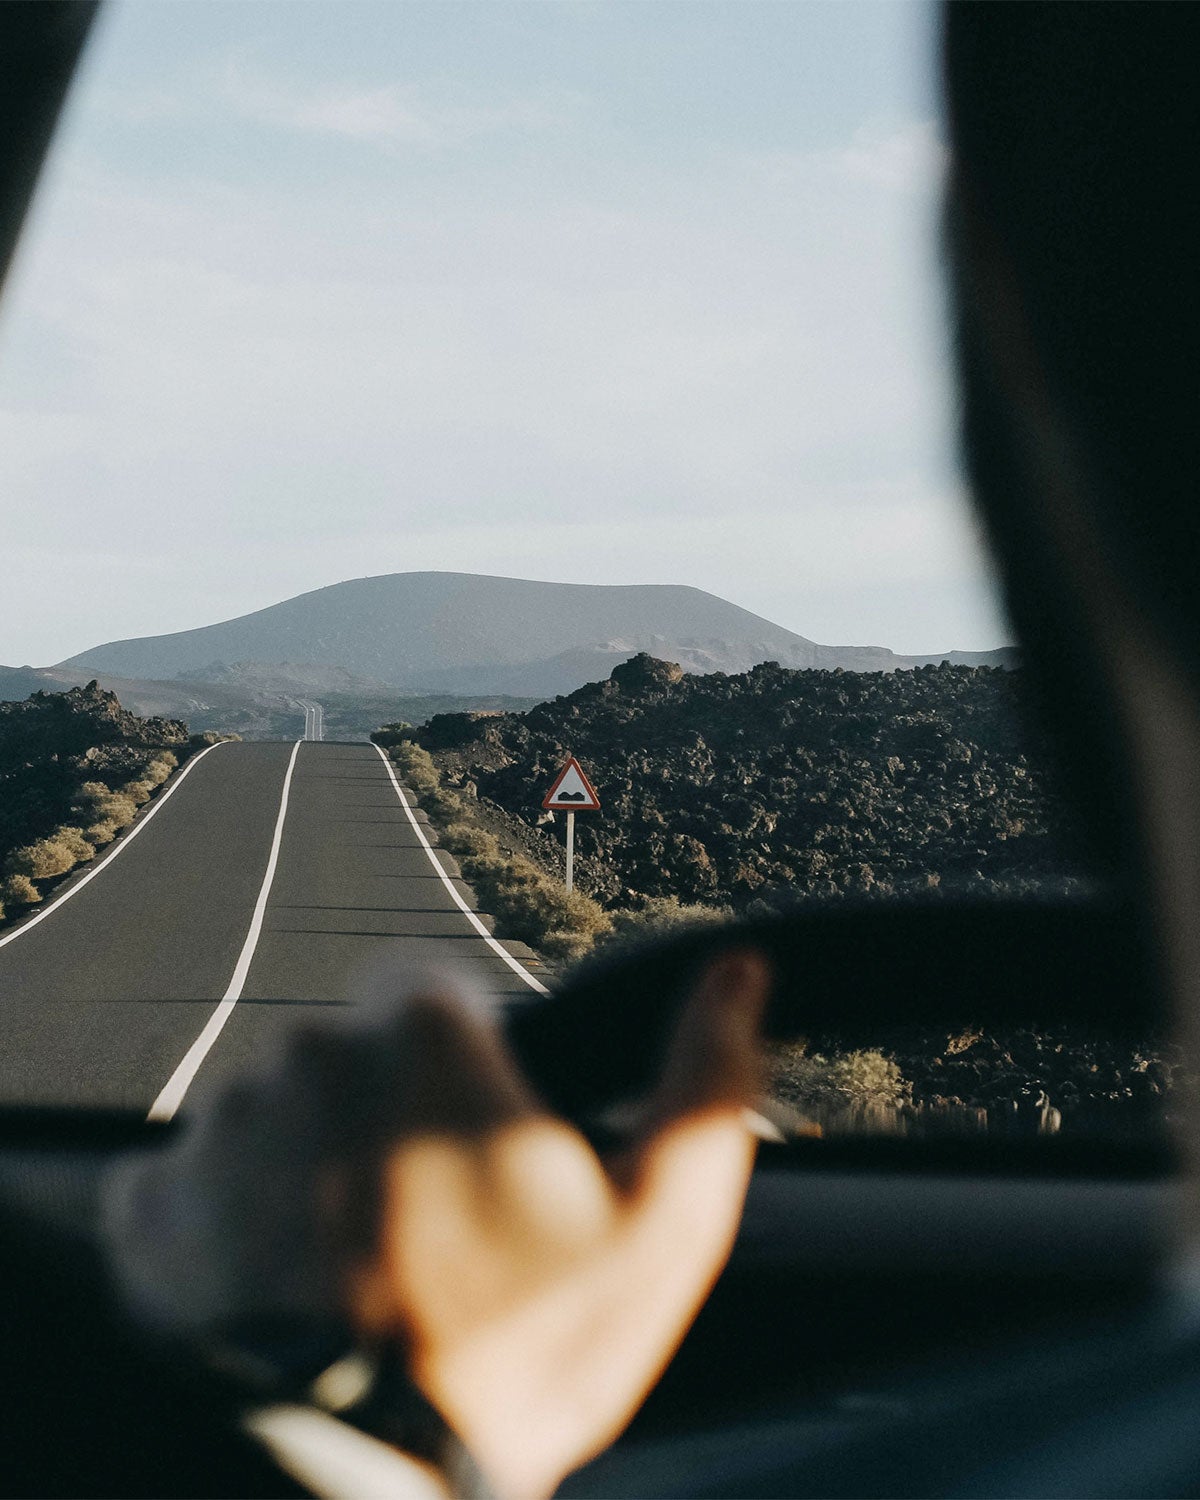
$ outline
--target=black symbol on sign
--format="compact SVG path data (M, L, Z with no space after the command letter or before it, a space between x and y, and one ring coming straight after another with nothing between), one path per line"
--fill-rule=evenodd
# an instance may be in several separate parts
M563 802L582 802L587 800L585 792L579 791L574 792L560 792L556 800Z

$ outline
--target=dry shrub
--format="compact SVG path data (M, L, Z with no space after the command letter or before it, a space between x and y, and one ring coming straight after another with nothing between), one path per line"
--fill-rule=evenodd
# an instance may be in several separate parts
M579 891L567 892L564 885L521 856L506 854L495 836L472 822L470 801L442 785L437 766L427 751L405 739L391 747L391 757L404 781L417 795L439 829L443 845L458 858L465 879L471 884L483 908L493 914L503 935L524 941L558 959L573 960L588 952L598 935L608 931L612 920L599 904Z
M14 905L31 905L41 901L42 897L33 881L25 874L16 873L8 876L0 886L4 900Z
M621 910L613 913L611 919L612 931L606 942L636 942L683 930L727 922L733 917L732 909L726 906L712 907L697 903L683 903L675 896L649 897L636 909Z
M9 877L5 884L6 899L13 905L29 905L42 899L35 882L61 877L79 864L92 860L98 847L110 843L120 828L133 821L139 803L145 802L167 780L179 762L171 751L159 751L150 758L142 775L115 792L102 781L84 782L75 796L74 810L83 826L61 825L47 836L10 852L3 866Z
M133 820L136 813L136 803L123 791L113 791L102 782L87 782L82 785L76 799L76 809L84 818L91 817L96 824L111 824L116 829L124 826Z
M786 1102L819 1119L853 1107L887 1107L895 1110L911 1102L912 1086L904 1077L897 1063L877 1049L856 1050L827 1057L820 1054L809 1054L805 1042L782 1043L772 1050L773 1092Z
M137 806L133 799L122 792L113 792L102 804L96 806L95 811L101 820L114 822L118 827L123 827L132 821L136 814Z
M6 868L12 874L26 876L37 880L52 878L64 874L74 866L76 860L68 844L52 834L27 846L13 850L6 862Z
M398 721L394 723L383 726L372 733L371 741L385 750L392 750L404 742L407 736L413 733L413 726L406 721Z
M51 879L66 874L76 865L94 858L95 848L81 829L71 826L60 826L47 837L12 851L5 863L6 871L15 876L23 876L33 880Z
M481 901L503 924L510 935L538 947L550 932L575 933L582 942L574 945L583 951L582 941L589 946L597 935L608 930L611 920L606 912L591 898L578 891L567 892L565 886L545 874L529 861L517 856L485 853L480 855L465 855L461 861L464 875L474 887Z
M73 858L73 863L83 863L93 859L96 847L87 838L83 830L67 825L57 828L51 837L66 847Z
M500 851L498 845L495 853L487 852L476 855L464 855L460 862L464 874L487 903L505 902L515 911L519 911L526 900L526 893L532 892L539 872L526 862L520 864Z
M457 856L499 854L500 848L498 841L494 836L483 829L463 822L456 822L448 825L441 833L441 843Z
M236 733L229 733L212 730L207 730L194 733L189 737L189 745L192 750L200 750L216 744L227 742L241 742L242 736Z
M95 805L92 810L99 821L112 822L119 828L131 822L136 814L136 803L123 793L113 792L102 802Z
M445 826L462 819L466 811L463 799L457 794L441 787L422 793L421 798L422 804L436 819L440 826Z
M431 756L419 746L406 741L393 748L392 758L404 781L418 796L422 805L442 827L466 821L470 814L463 797L443 786L440 775Z
M410 741L402 741L391 750L391 758L404 779L418 794L439 789L441 782L435 763L428 752Z
M610 914L594 899L577 890L565 894L565 886L560 887L557 882L548 880L547 884L555 891L563 891L565 895L564 909L571 930L590 934L594 939L610 929L612 920Z
M562 929L557 929L546 932L540 941L540 949L547 956L565 964L571 964L587 956L594 946L595 940L593 934Z
M143 779L155 786L159 786L163 784L177 767L178 763L177 759L173 753L165 751L154 756L143 773Z

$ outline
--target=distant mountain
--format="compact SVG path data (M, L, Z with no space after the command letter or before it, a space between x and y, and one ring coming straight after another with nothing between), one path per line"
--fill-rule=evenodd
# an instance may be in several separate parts
M164 681L176 678L319 694L358 678L372 692L499 694L551 697L608 675L614 664L640 651L680 663L688 672L740 672L768 659L789 667L887 671L946 660L963 665L1014 665L1015 651L900 656L882 647L821 646L712 594L687 586L558 584L460 573L414 572L359 579L329 586L229 621L178 633L108 643L68 658L54 672Z
M0 666L0 701L22 700L39 691L61 691L64 685L54 678L51 672L27 666L19 667Z

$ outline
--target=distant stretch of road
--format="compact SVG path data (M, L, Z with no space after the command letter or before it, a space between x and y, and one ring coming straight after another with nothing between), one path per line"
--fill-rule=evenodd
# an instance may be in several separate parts
M166 1117L192 1104L294 1020L352 1003L373 974L402 974L416 965L466 967L496 996L531 996L547 976L527 949L487 937L466 886L447 875L448 857L428 846L423 816L410 808L392 769L373 745L305 742L221 743L190 764L145 811L102 866L83 867L34 917L0 934L0 1103L122 1105Z
M305 723L303 739L307 741L322 741L324 737L323 708L321 704L308 700L299 700L301 706L305 712Z

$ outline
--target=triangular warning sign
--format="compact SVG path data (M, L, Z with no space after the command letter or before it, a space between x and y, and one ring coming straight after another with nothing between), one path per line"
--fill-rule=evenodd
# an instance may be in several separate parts
M569 811L600 810L600 804L595 791L576 759L571 756L542 803L543 809Z

